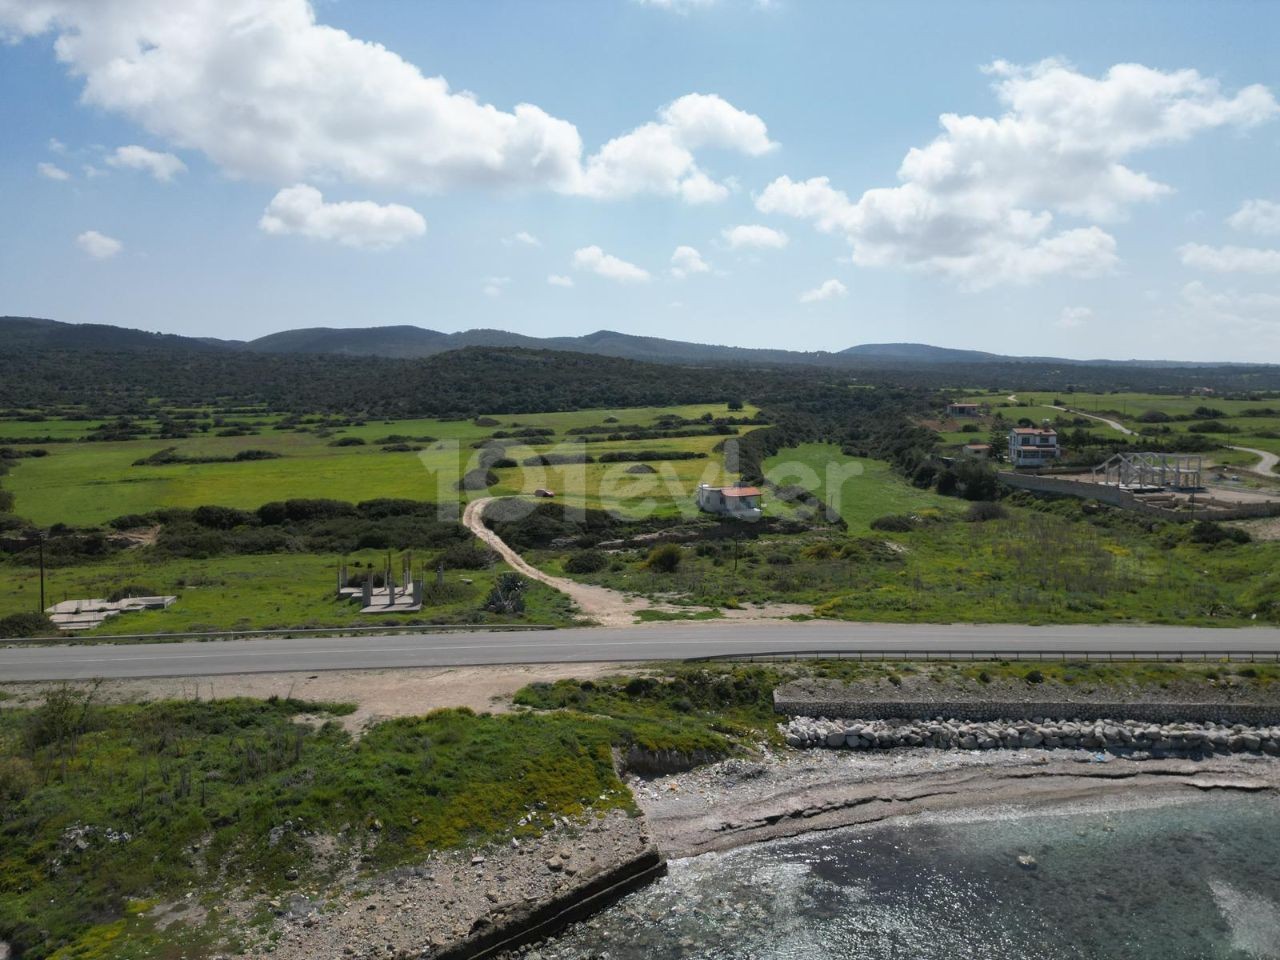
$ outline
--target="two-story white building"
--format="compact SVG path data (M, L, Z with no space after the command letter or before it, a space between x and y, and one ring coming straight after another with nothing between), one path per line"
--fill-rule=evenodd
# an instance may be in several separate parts
M1045 465L1060 456L1057 431L1048 427L1015 427L1010 430L1008 457L1010 463L1016 467L1029 467Z

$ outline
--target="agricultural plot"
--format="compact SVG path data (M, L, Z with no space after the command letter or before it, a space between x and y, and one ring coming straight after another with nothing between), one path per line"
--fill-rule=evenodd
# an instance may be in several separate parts
M39 524L94 525L125 514L143 514L162 508L215 504L251 510L268 501L296 498L328 498L355 502L384 496L445 503L486 494L531 493L540 487L555 490L577 505L614 507L626 511L674 511L699 482L722 482L725 478L719 445L734 435L669 436L706 427L660 428L659 417L673 418L669 423L756 415L754 408L731 412L722 404L483 417L470 421L417 420L372 422L333 428L275 429L279 419L258 418L249 424L256 432L239 436L200 434L182 438L47 443L47 457L19 460L3 484L15 496L17 513ZM10 437L54 435L83 438L101 422L53 420L40 423L0 421ZM652 427L645 439L568 444L575 436L596 439L612 434L571 434L574 429ZM532 430L552 431L549 435L529 438L510 437L495 441L494 456L514 460L514 466L486 467L485 451L474 446L494 435ZM497 480L488 487L459 492L458 480L474 469L493 469ZM584 455L596 462L588 464L526 465L526 460L551 453ZM636 461L601 463L602 459L629 457L654 452L653 473L628 473ZM690 456L687 460L661 459L674 455ZM744 433L752 426L729 428Z

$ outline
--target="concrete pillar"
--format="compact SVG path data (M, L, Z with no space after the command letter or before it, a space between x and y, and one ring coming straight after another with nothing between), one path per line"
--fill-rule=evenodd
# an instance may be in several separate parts
M362 607L369 607L372 603L372 571L371 570L362 585Z
M422 605L424 596L424 579L418 578L413 580L413 603L416 605Z

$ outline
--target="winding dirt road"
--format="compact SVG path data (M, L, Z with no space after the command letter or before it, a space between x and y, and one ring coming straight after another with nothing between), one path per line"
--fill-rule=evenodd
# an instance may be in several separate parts
M465 507L462 523L492 549L513 569L566 595L576 604L584 617L604 626L625 626L634 624L638 611L650 608L651 604L643 598L626 596L609 588L579 583L569 579L548 574L530 564L483 523L484 509L497 498L488 497L472 501Z
M486 507L498 498L489 497L475 500L466 505L462 520L463 524L507 562L513 569L566 595L576 604L583 617L601 626L611 627L636 625L639 611L650 610L686 615L713 609L705 606L684 606L652 601L644 597L625 594L606 587L580 583L570 579L549 574L528 563L520 554L483 524L483 514ZM757 604L743 604L740 608L721 610L719 619L761 622L801 615L812 615L812 604L782 603Z
M1063 406L1054 405L1050 404L1049 406L1058 410L1101 422L1124 435L1135 435L1135 432L1117 421L1082 411Z
M1260 458L1259 463L1247 469L1268 476L1273 476L1276 469L1280 462L1280 456L1265 450L1240 446L1230 445L1230 449L1254 454Z

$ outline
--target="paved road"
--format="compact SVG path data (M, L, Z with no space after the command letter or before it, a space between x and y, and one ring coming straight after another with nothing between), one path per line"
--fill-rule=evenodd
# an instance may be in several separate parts
M488 632L335 638L265 639L123 645L70 645L0 648L0 680L14 681L175 676L204 676L240 673L495 664L658 660L710 655L819 650L914 652L1073 653L1088 651L1195 653L1280 652L1280 628L1223 629L1176 627L961 625L760 622L741 625L711 623L663 624L626 628L589 628L518 634Z

